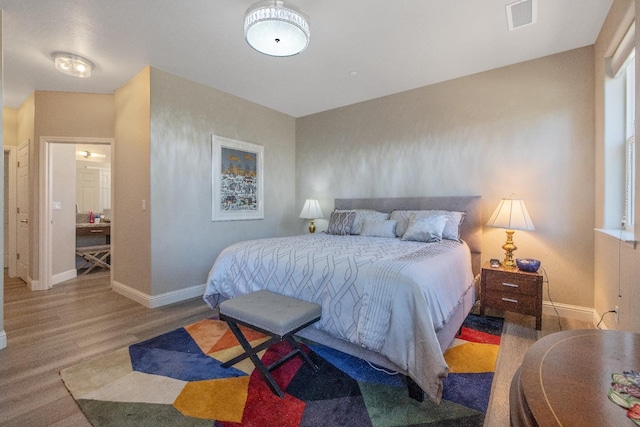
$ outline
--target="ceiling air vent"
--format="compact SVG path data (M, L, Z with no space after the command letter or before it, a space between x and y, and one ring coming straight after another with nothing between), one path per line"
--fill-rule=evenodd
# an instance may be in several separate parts
M507 5L506 9L509 32L537 22L537 0L522 0Z

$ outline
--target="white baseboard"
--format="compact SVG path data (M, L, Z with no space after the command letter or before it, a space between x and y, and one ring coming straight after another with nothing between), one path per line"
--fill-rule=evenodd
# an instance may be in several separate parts
M2 349L6 347L7 345L7 340L6 333L3 329L1 332L0 330L0 349Z
M34 280L29 276L27 276L27 285L31 291L33 291L46 290L41 288L41 282L38 280Z
M594 309L591 308L560 303L552 303L548 301L543 301L543 313L556 316L556 309L560 317L563 317L593 323L594 319Z
M76 269L72 269L65 272L59 273L52 276L51 285L54 286L59 283L61 283L67 280L73 279L77 277L77 271Z
M197 297L202 297L204 293L206 286L205 284L197 285L191 287L169 292L155 296L151 296L116 281L112 281L112 289L116 292L148 308L155 308L178 302Z

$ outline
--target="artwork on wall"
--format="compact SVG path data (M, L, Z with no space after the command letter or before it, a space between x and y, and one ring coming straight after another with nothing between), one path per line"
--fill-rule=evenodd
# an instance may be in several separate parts
M259 145L230 139L214 135L212 139L212 221L248 220L259 219L264 219L263 190L263 147Z

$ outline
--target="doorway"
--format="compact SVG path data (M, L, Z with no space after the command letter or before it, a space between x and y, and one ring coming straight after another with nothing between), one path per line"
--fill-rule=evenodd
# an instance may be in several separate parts
M41 178L40 231L40 282L42 289L48 289L58 283L76 277L76 233L78 218L85 214L88 218L89 212L84 212L85 209L92 210L96 215L108 208L108 218L112 216L110 203L112 188L110 176L113 153L113 138L82 138L42 137L41 142ZM90 186L77 185L78 170L88 171L88 175L96 175L99 181L93 186L99 192L92 196ZM80 190L80 201L75 197ZM92 205L94 199L97 205Z

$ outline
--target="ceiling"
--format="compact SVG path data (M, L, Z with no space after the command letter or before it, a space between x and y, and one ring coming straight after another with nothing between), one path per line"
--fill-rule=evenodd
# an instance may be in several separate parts
M307 50L293 57L277 58L261 55L248 46L243 37L243 14L254 0L0 0L0 7L3 11L4 84L4 105L16 108L35 90L111 93L148 65L235 95L292 116L298 117L593 44L613 0L538 0L537 23L508 32L505 6L516 0L290 0L310 17L311 41ZM90 79L77 79L55 71L50 54L55 51L66 51L86 57L96 64Z

